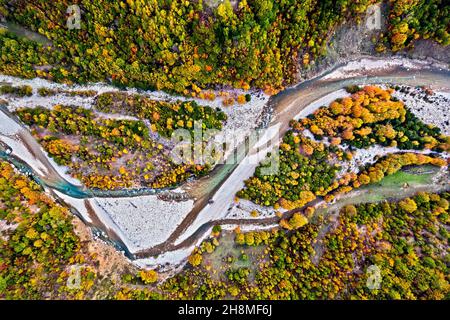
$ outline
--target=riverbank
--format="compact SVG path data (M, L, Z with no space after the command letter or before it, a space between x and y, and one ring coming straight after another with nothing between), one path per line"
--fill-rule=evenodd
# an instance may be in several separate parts
M139 200L139 205L137 209L128 204L123 207L123 203L129 203L130 199L121 199L117 201L118 207L114 209L114 201L108 205L111 213L101 213L110 219L112 227L104 226L104 228L118 228L122 233L115 232L119 238L124 237L123 243L127 243L133 250L133 233L135 241L142 241L146 236L139 235L137 227L143 220L146 224L139 230L148 230L158 226L160 231L154 238L158 241L146 242L147 248L136 251L136 264L152 268L160 266L167 263L173 269L183 265L193 248L209 235L213 226L217 224L225 224L229 229L239 225L249 229L270 228L277 220L270 216L263 216L258 219L228 216L228 209L233 205L235 192L242 186L245 179L252 175L255 167L260 159L264 157L267 151L279 143L277 138L260 150L252 150L241 158L237 166L224 167L206 178L191 182L189 188L196 189L196 182L202 187L196 190L196 201L192 203L192 210L188 212L188 207L182 210L183 214L174 214L180 220L149 219L145 214L138 214L133 216L121 215L117 211L120 206L128 211L147 212L138 208L142 205L142 209L151 204ZM436 69L404 68L400 65L393 68L372 70L371 75L367 76L363 73L355 77L354 73L350 79L330 78L320 78L312 79L286 91L271 99L270 104L274 108L272 117L269 127L279 126L280 137L288 128L290 120L296 116L303 117L322 105L346 93L342 88L351 84L387 83L400 85L404 84L412 86L425 85L430 85L448 90L449 72ZM167 202L157 199L159 205L163 206L159 210L167 210L164 206ZM341 71L338 67L323 76L329 75ZM259 141L254 145L259 146L265 145L264 141ZM170 221L178 227L174 228L168 226ZM249 161L250 157L258 161ZM210 198L213 203L207 203ZM271 137L265 136L266 141ZM203 202L199 202L200 196ZM91 218L92 223L96 220ZM129 223L127 228L126 219Z
M333 80L321 81L321 79L314 79L314 86L309 82L304 83L275 98L276 102L272 101L276 106L271 125L278 119L287 122L298 113L302 106L306 107L317 99L351 84L365 85L366 84L388 83L392 85L401 84L405 83L411 86L417 86L421 84L439 86L439 88L448 88L448 71L437 70L437 74L436 79L432 79L435 75L434 70L421 71L418 69L408 69L400 67L391 69L387 69L388 76L382 73L386 71L384 68L378 72L374 71L374 75L368 76L354 77L350 79ZM207 237L214 223L213 219L207 219L201 220L197 220L199 228L194 232L195 227L187 230L192 236L185 234L179 237L175 243L179 245L189 243L191 244L199 239L193 235L203 234L202 238ZM217 215L218 210L214 210L216 201L212 202L214 203L205 206L201 216L206 217ZM239 174L242 182L247 176L248 172L244 170L246 176ZM235 221L237 225L242 225L243 219ZM318 107L319 103L311 107L311 111ZM260 219L261 224L267 223L266 219ZM158 250L144 251L153 253L158 252ZM225 220L216 220L215 223L220 223ZM222 200L218 205L223 206ZM254 221L258 219L246 219ZM237 168L231 175L235 174ZM316 99L312 98L314 94Z

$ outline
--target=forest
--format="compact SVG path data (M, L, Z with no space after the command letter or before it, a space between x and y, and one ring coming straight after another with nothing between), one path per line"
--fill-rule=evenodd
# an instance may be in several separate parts
M0 165L0 219L5 221L9 227L5 230L0 228L0 299L36 299L51 298L82 299L87 291L93 286L96 276L92 257L84 253L79 238L74 232L72 222L72 215L68 209L58 204L50 197L45 194L38 184L21 174L17 173L11 165L1 160ZM68 266L79 263L81 279L79 288L74 289L67 285L67 280L70 275Z
M212 270L209 258L221 244L221 237L213 238L218 246L211 245L209 240L203 243L189 259L190 267L161 284L139 289L122 288L116 295L116 299L148 299L164 297L170 299L374 299L448 299L450 292L450 281L448 269L449 209L450 194L446 192L439 194L421 192L414 196L395 202L366 203L357 205L346 205L337 212L324 216L315 216L310 223L304 223L290 231L277 230L243 233L235 230L235 245L242 254L237 258L230 253L224 261L225 267L218 278ZM373 289L367 285L374 265L380 273L379 286ZM242 266L256 251L262 254L257 254L248 267L234 267L238 260ZM127 278L133 284L143 281L137 276ZM329 219L334 214L338 214L337 221ZM162 296L155 296L155 291L160 292Z
M179 101L172 103L164 101L153 100L139 95L133 95L117 92L108 92L100 95L96 98L95 109L101 112L125 114L148 120L152 123L152 131L157 132L162 136L166 138L171 138L173 131L177 129L186 129L192 132L196 121L201 121L203 131L207 129L212 129L221 130L223 124L227 119L226 114L218 108L215 110L206 106L200 106L194 101L187 101L183 102Z
M11 299L63 298L80 299L92 296L108 287L107 299L118 299L310 299L446 299L450 293L448 265L449 211L450 194L446 192L439 194L422 192L396 202L383 202L344 206L339 210L337 220L331 219L333 212L326 215L312 215L308 222L300 221L296 227L286 231L278 229L245 233L235 230L235 246L241 253L237 260L230 254L224 263L225 267L216 277L212 271L209 257L222 245L223 235L220 227L215 227L212 238L203 242L189 257L189 265L180 273L162 282L158 281L160 275L152 269L120 274L121 280L116 283L105 283L99 276L97 257L88 251L75 233L71 214L44 193L36 183L18 172L9 164L0 162L0 218L8 223L9 228L0 231L0 297ZM75 289L67 285L70 274L67 267L74 264L82 265L81 286ZM374 265L381 271L380 285L378 289L367 288L368 268Z
M40 187L39 178L21 171L12 164L0 159L0 300L31 299L203 299L280 300L303 299L405 299L450 300L450 228L448 180L440 192L418 192L404 182L406 196L341 204L334 200L360 194L405 168L439 167L433 181L440 185L448 176L450 140L438 127L423 122L406 103L395 98L395 88L388 86L347 87L347 96L320 107L308 116L291 122L276 151L268 152L266 160L279 157L279 173L272 175L263 174L268 161L262 161L234 198L236 208L240 199L249 200L249 216L256 219L260 213L256 208L267 210L270 223L265 230L215 225L207 236L187 257L185 266L173 272L160 265L153 270L142 269L127 259L97 229L85 224L52 190ZM209 129L220 131L234 115L232 110L211 107L206 104L220 96L224 106L242 107L257 94L273 95L301 81L301 71L312 70L326 56L333 34L344 23L362 23L365 11L380 0L240 0L236 1L170 0L14 0L0 0L0 74L29 79L37 77L68 85L100 82L116 86L118 91L102 92L41 87L33 97L33 86L0 84L0 94L12 100L63 96L82 97L92 102L91 108L63 105L15 109L15 113L52 159L91 190L116 190L146 188L167 189L211 172L212 166L191 162L179 164L169 155L174 147L170 138L176 129L185 129L194 137L195 124L200 122L203 134ZM443 46L450 45L450 6L447 0L383 0L387 26L370 40L378 53L407 53L419 41L428 40ZM80 28L68 28L67 22L75 17L66 11L71 4L80 7ZM158 90L178 95L180 100L151 98L142 90ZM48 40L34 41L11 26L22 26ZM200 197L186 219L187 224L200 205L214 203L213 198ZM223 184L213 187L201 180L200 187L213 195ZM77 266L79 285L71 286L73 266ZM358 159L360 153L385 151L373 157ZM374 288L370 287L374 268L379 273ZM228 174L226 166L219 174Z
M284 135L279 152L279 172L274 175L264 175L262 169L268 165L263 160L256 169L254 175L245 181L245 187L237 193L237 197L247 199L264 206L272 206L277 210L281 208L288 210L299 208L321 196L325 201L332 201L336 196L368 184L379 182L383 177L394 173L406 166L429 164L442 167L447 165L447 161L437 156L408 152L389 154L364 167L358 168L359 172L346 172L337 174L342 165L352 160L354 151L377 144L388 147L396 147L401 150L408 149L444 151L448 150L450 137L441 134L440 129L423 123L407 109L403 102L391 97L393 89L385 89L375 86L366 86L362 88L348 88L354 93L349 97L334 100L327 106L322 106L305 118L290 121L291 129ZM269 159L274 156L269 153L265 158ZM313 134L311 138L307 137L307 133Z
M389 24L387 37L384 39L394 52L402 49L414 46L414 42L419 39L433 39L443 46L448 46L450 43L450 7L447 1L443 0L421 0L417 1L389 0L388 3L390 8L388 18Z
M0 69L2 73L30 78L38 76L56 81L84 83L90 81L103 81L107 79L116 85L168 91L186 95L195 94L204 89L223 86L246 89L252 87L262 89L271 94L299 80L298 71L307 67L326 54L326 45L330 36L341 22L358 19L375 0L347 1L316 0L308 1L282 0L242 0L233 4L227 0L215 7L201 1L163 0L89 1L85 0L71 1L20 0L12 3L0 0L0 13L6 20L25 26L45 36L52 42L51 46L31 42L0 29ZM449 7L444 0L417 1L389 0L388 31L386 35L382 35L380 45L395 50L413 46L414 40L431 38L443 45L449 44ZM81 12L80 29L68 29L66 25L68 18L66 13L68 5L79 5Z
M145 104L136 103L135 105L129 100L129 107L141 108L150 114L143 114L142 117L151 116L152 124L150 128L141 120L111 119L99 116L92 110L76 107L56 105L51 109L41 108L24 108L17 110L18 117L31 128L33 134L47 152L58 164L69 167L69 173L89 188L112 190L120 188L138 188L142 187L159 188L172 187L192 176L200 176L211 170L210 165L205 165L190 163L175 163L172 158L166 141L160 141L150 135L152 130L164 137L169 137L175 128L184 127L184 120L188 129L195 119L203 120L205 129L210 127L220 129L225 115L208 107L198 106L193 102L186 102L172 105L168 103L146 100ZM100 96L96 107L103 111L107 111L106 94ZM153 110L144 106L154 106Z
M115 2L105 1L76 1L82 10L81 30L68 30L66 26L68 1L49 2L40 0L15 2L12 6L3 3L3 11L7 13L7 19L29 27L50 39L58 53L50 53L59 66L53 65L47 76L56 80L82 82L109 79L116 84L151 89L158 89L180 93L214 85L223 85L241 88L252 86L269 90L278 90L294 76L299 54L310 55L310 59L323 53L326 36L332 28L345 18L364 12L370 1L366 0L358 3L341 0L337 3L330 1L319 1L307 2L262 0L242 1L235 7L227 0L214 9L200 1L181 1L163 0L151 1L131 0Z
M414 197L395 202L368 203L355 206L349 205L340 209L338 221L316 246L311 244L321 230L317 225L309 224L290 234L279 233L270 246L271 263L257 276L255 292L256 297L282 299L446 299L450 291L448 264L442 256L448 256L448 207L449 193L439 194L420 193ZM381 271L381 281L379 289L372 290L367 287L367 268L375 264Z
M357 148L365 148L377 144L388 147L396 147L400 149L415 149L419 150L428 149L436 151L447 151L450 146L450 138L442 135L439 128L425 124L413 114L403 102L391 96L395 89L388 89L384 90L376 86L366 86L362 88L350 88L352 95L335 101L327 107L322 107L298 123L293 122L293 126L298 129L304 127L310 130L316 139L321 140L325 137L331 137L337 142Z
M279 152L279 161L280 165L279 172L274 175L265 175L261 173L266 164L263 162L256 168L254 176L245 181L245 188L237 193L237 197L251 200L258 204L266 206L274 206L277 210L280 206L286 209L291 209L300 207L313 200L319 195L324 195L334 188L332 184L338 169L337 165L331 165L326 159L330 155L324 145L316 149L309 147L314 152L310 155L304 152L312 142L305 138L301 139L299 135L293 134L291 130L284 137ZM271 154L266 157L270 158Z

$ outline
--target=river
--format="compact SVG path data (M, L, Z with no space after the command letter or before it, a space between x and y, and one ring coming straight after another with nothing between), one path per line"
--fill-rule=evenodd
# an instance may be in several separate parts
M193 209L169 237L162 243L150 248L132 254L128 253L128 257L132 259L142 259L156 256L173 251L191 247L196 244L208 235L211 228L216 224L256 225L265 226L276 223L279 218L251 219L226 219L226 212L233 200L235 194L243 185L243 181L252 175L257 164L247 160L274 147L280 140L269 142L267 149L261 150L252 145L248 153L240 153L236 163L219 166L206 177L189 183L189 188L195 190L196 198ZM285 90L272 98L273 113L268 128L277 128L280 138L288 130L290 121L313 102L327 95L352 84L362 85L367 84L384 84L418 86L429 86L437 90L450 91L450 71L428 66L426 68L410 69L400 66L386 70L372 70L363 75L331 79L327 76L343 68L346 65L339 65L317 77L303 82L296 86ZM8 160L21 170L33 176L36 181L46 189L59 191L67 196L80 199L86 199L94 197L127 197L150 194L154 194L159 191L151 189L108 191L89 190L84 187L76 185L68 181L55 170L45 154L26 128L21 123L22 129L18 135L26 147L33 155L46 169L46 175L35 171L31 165L20 160L6 148L0 149L0 158ZM92 223L90 227L103 231L108 235L108 226ZM109 232L109 236L123 249L123 243L117 237ZM6 115L16 121L12 114ZM84 88L89 91L89 84Z

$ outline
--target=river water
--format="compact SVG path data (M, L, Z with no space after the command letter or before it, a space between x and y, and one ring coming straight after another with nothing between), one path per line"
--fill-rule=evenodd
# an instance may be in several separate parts
M272 98L273 112L269 126L280 125L280 137L288 130L290 121L301 111L316 100L326 95L350 85L379 84L384 84L418 86L427 86L441 90L450 90L450 71L432 67L416 70L399 67L388 70L374 71L362 76L355 76L350 78L330 79L325 77L343 66L337 66L316 78L301 83L295 87L289 88ZM206 236L213 220L196 225L196 219L200 213L208 215L219 208L220 200L209 206L207 200L212 199L219 190L224 189L234 193L233 188L228 188L227 182L239 164L239 161L235 163L219 166L206 177L190 182L190 188L195 190L197 199L192 212L188 214L181 226L170 236L166 242L161 244L156 248L151 248L138 254L139 258L158 255L168 251L190 246ZM42 186L47 189L56 190L70 197L81 199L96 197L129 197L143 195L152 195L164 190L144 189L111 191L89 190L84 187L75 185L71 183L58 174L51 177L37 173L30 165L11 155L7 148L0 144L0 158L10 162L23 172L31 176ZM184 236L185 241L178 245L174 245L175 241L192 225L196 226L191 233ZM250 223L244 219L236 219L235 223ZM46 158L46 154L40 154L40 158ZM33 150L42 153L41 148ZM254 225L259 221L251 220ZM101 225L92 227L101 229ZM85 87L89 91L89 84ZM129 258L136 258L132 254ZM240 161L246 156L242 155ZM252 166L247 170L252 170Z

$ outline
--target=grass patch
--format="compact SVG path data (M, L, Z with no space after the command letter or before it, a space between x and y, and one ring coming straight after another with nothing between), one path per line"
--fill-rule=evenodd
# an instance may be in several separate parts
M403 170L399 171L394 174L385 177L379 182L368 188L378 187L385 188L393 188L402 187L406 182L410 185L422 185L432 183L432 178L437 170L437 168L433 166L421 166L419 167L414 167L414 170L408 171ZM419 173L421 172L415 169L422 169L421 171L426 173ZM411 173L416 172L418 173Z

